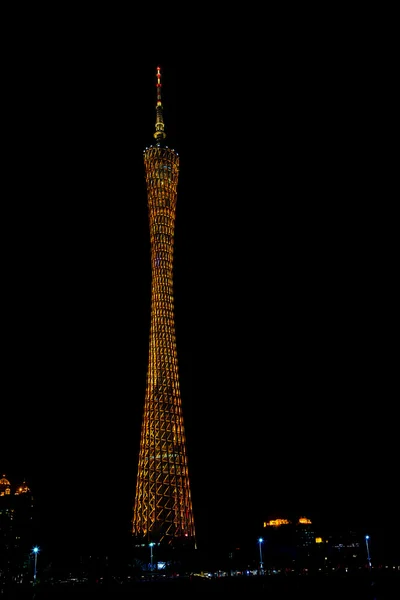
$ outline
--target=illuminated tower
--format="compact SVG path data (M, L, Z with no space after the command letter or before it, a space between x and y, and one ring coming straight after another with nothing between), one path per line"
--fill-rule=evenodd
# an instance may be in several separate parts
M151 255L151 314L147 384L141 430L140 445L132 526L133 537L143 542L165 544L174 547L184 544L195 547L195 531L187 462L186 442L179 382L174 315L173 271L174 234L179 168L179 155L166 146L161 95L161 67L157 67L156 80L157 99L156 103L155 144L144 150L144 161L150 233Z

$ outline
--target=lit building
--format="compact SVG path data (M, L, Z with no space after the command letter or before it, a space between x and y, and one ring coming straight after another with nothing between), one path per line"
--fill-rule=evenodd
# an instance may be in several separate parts
M314 546L316 542L316 535L310 519L305 517L299 517L296 523L296 544L297 548L308 549Z
M313 523L309 518L303 516L296 518L276 518L263 522L264 553L265 563L274 566L299 570L309 570L313 569L317 572L326 572L334 570L348 570L366 567L366 555L363 551L360 532L335 530L328 533L316 533Z
M34 532L34 498L26 482L15 486L4 475L0 480L0 586L8 582L21 583L29 576L30 556Z
M286 518L275 518L268 521L264 522L264 528L263 537L265 540L264 549L265 561L270 563L276 567L279 567L291 565L296 556L295 529L291 520Z
M166 146L161 95L161 69L157 66L156 81L157 98L156 103L155 144L145 149L144 158L151 250L151 315L147 382L141 430L140 444L132 525L132 533L137 543L160 544L172 547L180 545L195 547L195 530L188 470L186 443L178 370L174 315L173 270L174 235L179 169L179 157L176 151Z
M6 478L4 474L3 476L0 480L0 497L7 496L11 495L11 485L10 483Z
M307 562L314 553L317 542L316 535L311 520L303 516L293 519L281 518L277 518L264 522L264 536L266 540L265 546L268 550L270 557L274 563L294 566L294 562L298 565L302 562Z
M327 536L326 544L327 546L327 554L330 560L339 565L346 565L350 567L362 565L366 562L366 554L363 552L365 547L360 545L360 538L357 532L351 530L345 531L335 532Z

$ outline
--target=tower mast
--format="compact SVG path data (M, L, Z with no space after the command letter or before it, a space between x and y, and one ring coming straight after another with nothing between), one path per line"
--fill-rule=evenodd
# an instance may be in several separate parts
M155 145L144 149L144 160L150 235L151 257L151 314L147 378L145 398L141 429L140 444L132 525L133 536L140 541L167 544L171 546L184 545L196 546L194 521L187 460L186 441L179 381L174 312L173 271L174 235L179 169L179 154L166 146L161 93L161 69L157 66L156 77L156 102Z

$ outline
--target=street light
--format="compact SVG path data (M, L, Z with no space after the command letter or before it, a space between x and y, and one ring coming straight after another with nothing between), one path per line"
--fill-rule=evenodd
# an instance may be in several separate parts
M34 555L34 582L36 581L37 565L37 556L39 552L39 548L40 547L36 546L34 548L33 546L32 552Z
M154 542L150 542L149 545L150 549L151 565L151 570L153 570L153 547L155 544Z
M259 545L260 559L260 573L264 572L263 571L263 565L262 548L263 538L260 537L258 540Z
M369 547L368 541L370 538L369 534L368 536L367 534L365 537L367 552L367 558L369 566L369 570L371 570L371 561Z

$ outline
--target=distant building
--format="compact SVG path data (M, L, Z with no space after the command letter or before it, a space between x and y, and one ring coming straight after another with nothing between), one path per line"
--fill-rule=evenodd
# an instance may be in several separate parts
M265 540L264 549L265 554L270 560L271 564L281 567L289 568L309 564L315 554L317 542L317 538L312 521L307 517L301 516L292 519L284 518L277 518L264 522L264 531L263 535Z
M295 535L296 543L296 547L300 549L308 549L313 547L316 542L316 537L314 529L311 520L305 517L300 517L297 521L295 527L296 537Z
M326 542L328 559L339 566L345 565L349 567L363 565L366 561L366 555L364 547L360 547L360 539L358 534L353 531L347 531L343 532L334 532L328 536Z
M34 524L34 499L30 489L25 481L14 486L4 475L0 480L0 588L6 586L8 582L21 583L30 575L31 549L33 544Z
M360 545L360 535L353 531L333 531L323 534L316 532L312 522L309 518L303 516L290 519L281 517L265 521L263 525L263 537L264 541L263 550L265 563L278 568L291 569L314 569L320 571L344 569L348 570L365 566L365 553Z
M296 530L292 520L285 518L277 518L264 522L264 532L263 536L265 541L264 546L264 557L265 562L273 567L280 568L291 566L296 558Z

